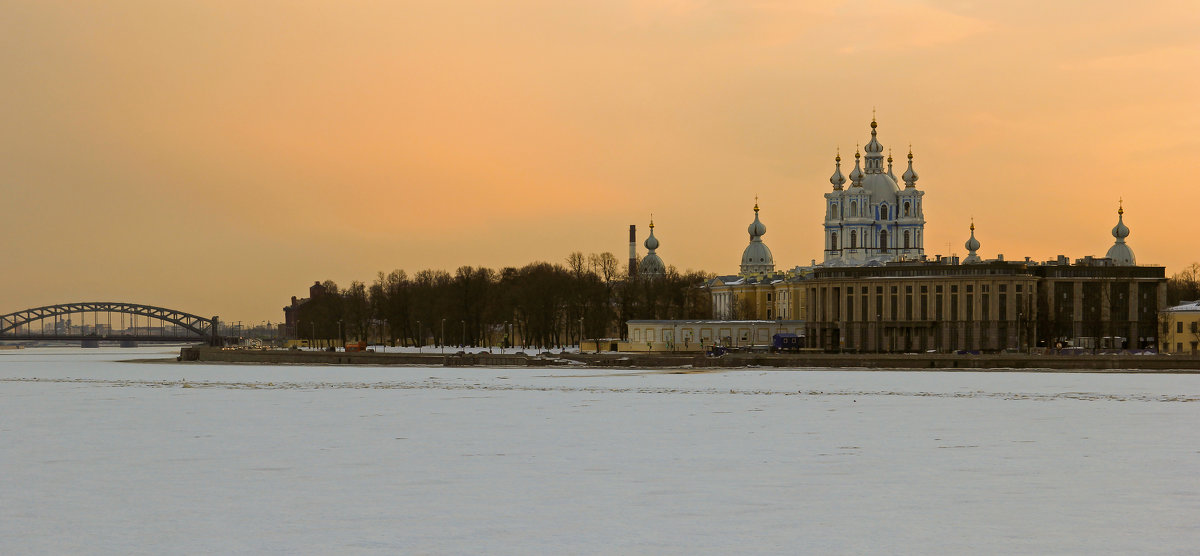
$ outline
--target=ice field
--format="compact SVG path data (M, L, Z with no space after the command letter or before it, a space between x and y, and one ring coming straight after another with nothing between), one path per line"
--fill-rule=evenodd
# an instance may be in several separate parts
M562 368L508 369L220 365L125 362L121 359L174 357L177 348L0 350L0 554L274 553L279 554L985 554L1193 554L1200 545L1200 375L1156 374L817 371L746 369L699 372Z

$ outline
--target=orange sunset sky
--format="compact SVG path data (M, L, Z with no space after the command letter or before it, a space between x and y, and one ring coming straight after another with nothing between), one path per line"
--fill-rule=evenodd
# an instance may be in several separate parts
M838 146L851 169L855 144L868 142L872 108L877 109L880 141L901 161L911 142L926 204L926 253L962 255L973 215L984 258L1104 255L1121 197L1138 263L1166 265L1168 275L1197 260L1195 172L1200 160L1200 13L1193 2L656 1L525 0L400 2L32 0L0 2L0 219L3 223L0 313L69 301L133 301L249 322L282 320L281 307L315 280L372 281L379 271L562 262L571 251L627 253L627 225L638 224L640 245L653 212L663 260L679 268L734 274L758 194L768 244L780 269L821 260L823 201Z

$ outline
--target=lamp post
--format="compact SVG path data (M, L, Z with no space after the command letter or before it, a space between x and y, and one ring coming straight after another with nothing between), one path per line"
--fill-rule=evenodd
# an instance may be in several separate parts
M310 338L310 349L315 347L315 322L310 321L310 325L312 329L312 332Z
M876 352L882 352L882 325L881 314L877 314L876 329L877 327L877 337Z
M1024 336L1023 323L1023 313L1019 311L1018 316L1017 324L1018 338L1018 351L1023 352L1023 342Z
M465 344L466 339L465 332L465 319L460 321L462 328L462 333L460 339L460 343L465 352L466 342Z
M508 321L504 321L502 330L503 336L501 344L501 353L504 354L507 342L509 341L508 330L509 325Z
M445 342L444 333L444 327L446 319L442 317L440 327L441 331L439 339L439 346L443 355L444 353L444 346Z
M584 331L584 317L581 316L579 319L580 325L579 349L579 353L582 355L583 351Z
M343 322L340 318L338 321L338 343L344 344L344 339L342 331L342 326ZM335 351L337 347L335 343Z
M418 329L417 340L416 342L417 344L419 354L422 350L423 345L422 326L421 321L417 320Z

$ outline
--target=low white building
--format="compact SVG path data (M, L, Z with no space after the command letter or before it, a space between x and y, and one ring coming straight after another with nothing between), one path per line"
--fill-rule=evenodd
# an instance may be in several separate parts
M703 351L712 345L733 346L771 345L773 336L778 333L791 333L804 336L804 320L629 320L627 324L628 330L627 341L620 343L619 351L663 352L682 351Z

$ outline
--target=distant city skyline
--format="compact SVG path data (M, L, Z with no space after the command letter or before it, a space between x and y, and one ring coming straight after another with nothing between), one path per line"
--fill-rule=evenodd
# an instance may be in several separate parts
M517 266L536 261L562 263L570 252L627 254L629 224L637 224L639 256L653 212L659 255L666 265L725 274L737 271L757 195L769 247L780 269L822 260L821 217L837 150L851 163L875 110L880 140L900 162L911 146L925 202L925 253L964 255L973 217L982 258L1102 257L1112 245L1119 199L1138 263L1166 265L1168 276L1200 258L1191 246L1192 192L1185 174L1200 161L1200 76L1200 38L1193 31L1200 17L1191 2L949 3L844 1L799 6L767 2L515 2L502 3L267 4L30 2L10 5L0 23L0 146L0 217L8 231L0 247L6 270L0 313L73 301L131 301L251 323L282 321L282 307L316 280L372 282L380 271Z

